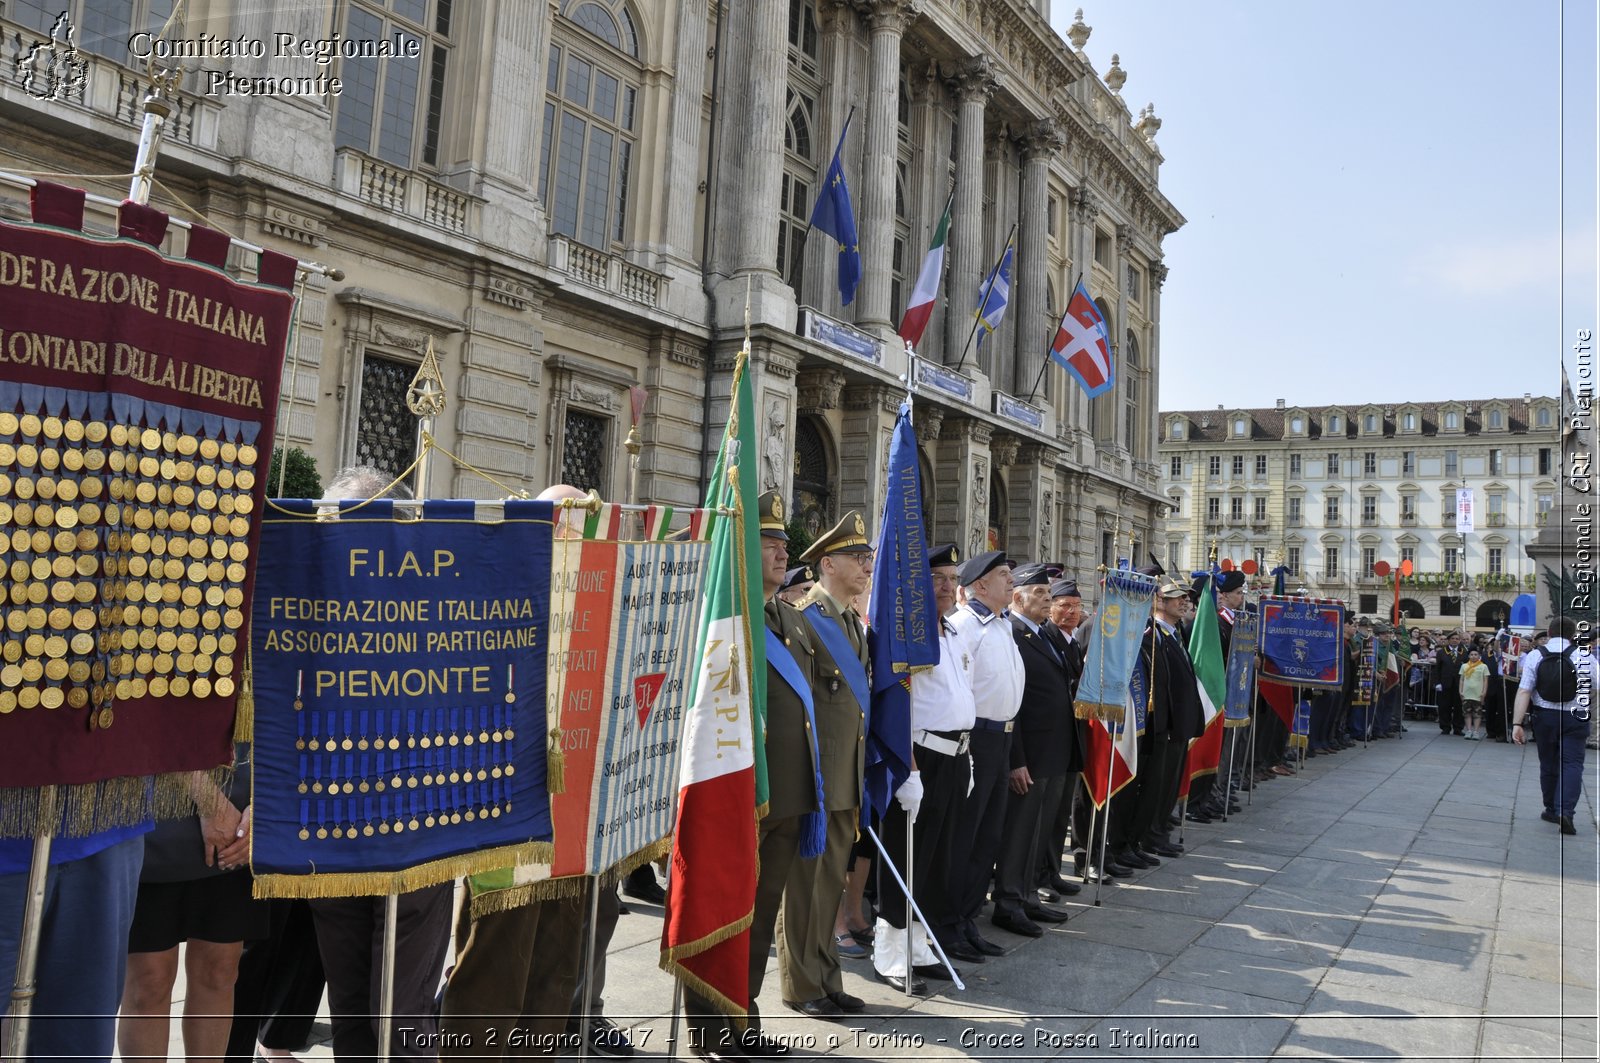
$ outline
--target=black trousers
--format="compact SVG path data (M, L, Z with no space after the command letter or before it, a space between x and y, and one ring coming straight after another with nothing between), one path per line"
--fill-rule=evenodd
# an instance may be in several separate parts
M306 900L275 899L264 902L269 908L270 931L267 939L245 942L234 990L234 1019L225 1056L233 1063L253 1063L257 1042L268 1048L296 1051L307 1046L325 983L311 907Z
M1008 800L1009 754L1012 735L1008 732L983 729L971 731L971 750L975 787L962 807L958 822L955 845L950 854L951 893L955 903L957 915L964 925L975 921L984 904L1002 840L1005 814Z
M1062 873L1062 863L1069 832L1074 839L1075 848L1078 834L1075 822L1076 800L1080 776L1079 772L1069 772L1065 777L1054 808L1047 807L1042 814L1042 836L1036 884L1042 887L1048 885Z
M1138 769L1140 784L1132 818L1126 838L1128 844L1137 845L1156 838L1165 838L1168 832L1165 821L1176 801L1178 775L1182 767L1186 742L1174 739L1170 731L1148 736L1148 745L1140 749Z
M619 920L621 907L617 884L602 888L596 903L595 943L592 982L580 964L579 975L572 1002L572 1021L577 1022L582 1016L584 990L589 991L591 1016L597 1016L603 1013L607 953ZM593 887L591 882L581 898L585 915L583 947L587 947L589 899L588 889Z
M318 899L311 901L322 963L327 978L335 1057L342 1063L377 1059L377 1018L380 1008L385 898ZM392 1007L391 1058L432 1060L437 1054L433 1006L441 980L450 933L454 883L444 883L401 894L397 906L395 975Z
M1034 778L1026 794L1011 793L1008 802L1000 852L995 869L993 898L996 913L1023 914L1026 908L1037 906L1038 863L1045 835L1044 810L1058 805L1064 788L1065 775Z
M897 801L892 800L879 825L879 835L890 860L903 876L909 874L913 895L932 933L941 938L954 932L960 921L951 898L949 875L945 872L955 848L961 810L965 801L970 769L967 755L947 755L919 745L913 751L925 792L912 830L913 844L912 860L908 868L906 849L906 814ZM880 917L892 927L903 930L907 926L905 896L890 870L879 860L876 867Z

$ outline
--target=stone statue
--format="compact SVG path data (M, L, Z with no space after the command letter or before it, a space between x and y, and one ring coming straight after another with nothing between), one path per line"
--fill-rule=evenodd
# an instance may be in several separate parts
M769 396L767 404L765 421L761 428L764 434L762 446L763 463L762 482L763 489L782 489L784 470L791 462L786 432L787 423L785 402L781 397Z

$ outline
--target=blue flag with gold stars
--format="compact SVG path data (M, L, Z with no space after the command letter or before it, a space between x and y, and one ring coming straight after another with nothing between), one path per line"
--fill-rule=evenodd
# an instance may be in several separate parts
M849 124L848 120L837 145L810 218L810 227L831 236L838 244L838 287L843 305L848 305L853 299L861 278L862 270L856 223L849 191L841 159L842 150Z

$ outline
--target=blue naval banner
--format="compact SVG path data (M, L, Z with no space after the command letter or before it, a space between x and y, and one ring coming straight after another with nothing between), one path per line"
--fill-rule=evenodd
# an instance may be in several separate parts
M340 519L314 519L315 503L295 500L263 521L251 639L254 686L253 870L257 897L358 896L409 890L522 860L550 859L552 830L546 779L545 714L552 504L508 501L502 522L479 522L473 501L427 501L421 520L394 519L393 502L346 503Z
M1090 643L1075 704L1077 718L1098 717L1121 721L1130 699L1141 707L1144 701L1130 693L1130 685L1146 625L1151 615L1155 583L1154 578L1127 570L1111 570L1105 575L1104 594L1099 611L1096 636Z
M1268 597L1261 600L1261 677L1268 680L1318 689L1341 689L1344 680L1343 605L1337 602Z
M1259 642L1259 614L1237 611L1234 616L1230 639L1226 675L1226 698L1224 706L1224 725L1230 727L1247 725L1250 721L1256 693L1256 665Z

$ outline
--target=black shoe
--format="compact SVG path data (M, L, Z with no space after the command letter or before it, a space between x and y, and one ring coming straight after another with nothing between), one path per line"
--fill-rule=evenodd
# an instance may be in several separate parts
M1187 817L1189 821L1204 824L1209 824L1214 821L1214 817L1203 808L1188 812Z
M1574 835L1577 833L1571 816L1560 816L1558 821L1559 825L1560 833L1564 835Z
M1161 861L1143 846L1128 849L1127 855L1147 868L1156 868L1161 866Z
M845 1013L861 1013L865 1008L865 1003L863 999L842 990L828 993L827 997Z
M986 957L1000 956L1005 954L1005 949L974 931L967 936L967 941L973 950Z
M1182 846L1171 842L1154 843L1146 847L1150 853L1167 858L1176 858L1182 856L1185 851Z
M1551 823L1559 823L1559 817L1550 809L1546 809L1541 812L1540 818L1544 821Z
M844 1013L842 1009L827 996L817 999L797 1002L789 1001L784 1001L785 1006L794 1011L811 1018L830 1021L836 1020L842 1017Z
M953 961L960 961L970 963L984 963L984 953L980 952L975 946L964 940L940 940L939 944L946 956Z
M1044 929L1023 914L1002 911L998 911L991 917L991 922L997 927L1022 936L1037 938L1042 937Z
M1059 910L1046 907L1042 905L1036 906L1026 906L1024 910L1026 918L1036 923L1045 923L1056 924L1065 923L1069 918L1069 914Z
M605 1016L591 1016L588 1037L589 1046L595 1053L615 1057L631 1057L634 1052L634 1047L626 1032Z
M665 900L665 890L658 884L653 867L647 863L637 868L627 876L622 885L622 893L629 897L654 905L663 905Z
M1048 886L1055 891L1065 896L1073 896L1081 893L1081 884L1077 882L1058 875Z
M1047 887L1039 887L1035 892L1040 903L1055 903L1060 901L1061 895L1056 891Z
M906 980L900 976L883 974L874 970L874 979L890 987L900 993L906 993ZM923 980L913 975L910 987L911 994L917 996L925 996L927 992L927 985Z
M1121 862L1120 858L1108 858L1101 869L1104 875L1117 879L1131 877L1134 872L1133 868Z
M950 970L940 963L914 965L912 969L914 975L929 979L945 981L953 980Z
M788 1056L792 1047L786 1042L775 1040L757 1032L747 1031L740 1041L740 1052L747 1057L756 1058Z

